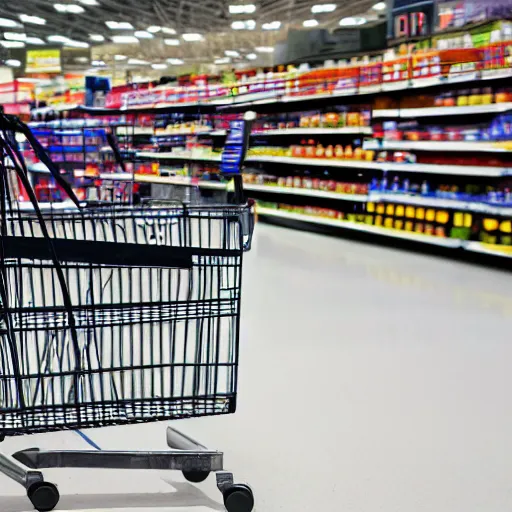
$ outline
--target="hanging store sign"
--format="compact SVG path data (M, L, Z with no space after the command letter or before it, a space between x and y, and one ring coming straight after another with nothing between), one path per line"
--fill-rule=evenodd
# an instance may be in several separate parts
M59 49L46 49L44 50L28 50L26 58L26 73L61 73L61 53Z

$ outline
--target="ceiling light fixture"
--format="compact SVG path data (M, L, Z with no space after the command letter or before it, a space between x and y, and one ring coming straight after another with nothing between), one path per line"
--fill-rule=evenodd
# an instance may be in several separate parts
M5 63L6 65L12 67L20 67L22 62L16 59L9 59L5 61Z
M139 43L139 39L134 36L118 35L120 36L114 36L111 38L114 43L123 44L135 44Z
M0 18L0 27L7 28L14 28L20 26L19 23L13 20L8 19L4 18Z
M167 69L168 65L164 63L155 63L151 65L152 68L156 70L160 70Z
M28 36L24 33L8 32L4 32L4 37L6 40L19 41L25 41L27 37Z
M303 26L306 27L314 27L319 25L319 22L315 19L308 19L303 22Z
M274 52L274 48L269 46L258 46L260 47L256 47L255 50L260 53L272 53Z
M164 42L166 45L171 46L179 46L180 44L180 40L178 39L165 39Z
M230 63L230 59L227 57L223 57L225 58L218 58L214 60L214 63L219 65L226 64Z
M33 16L24 14L22 14L18 16L20 20L25 23L40 25L45 25L47 21L43 18L37 16Z
M89 34L90 40L97 42L103 42L105 39L106 38L102 35L98 34Z
M60 43L64 43L69 41L69 38L61 35L51 35L47 37L47 40L50 42Z
M347 18L342 18L339 23L340 26L357 26L365 24L367 20L363 17L345 17Z
M99 5L98 1L96 0L77 0L81 3L85 5L94 6Z
M25 43L20 41L0 41L0 45L4 47L5 48L21 48L25 47Z
M88 48L90 47L89 43L85 42L68 39L68 40L64 42L64 46L68 47L81 48Z
M41 38L35 37L28 37L24 40L27 44L38 45L45 45L46 43Z
M324 13L333 12L336 8L336 4L328 3L326 4L317 4L312 6L311 8L311 12L314 13Z
M129 60L128 58L128 65L133 65L138 66L138 65L142 66L151 64L147 61L143 60L134 58L130 58Z
M232 22L231 27L234 30L254 30L256 26L256 22L253 20L247 20L245 21L236 21Z
M170 58L166 60L168 61L167 62L172 65L180 65L184 64L184 61L180 59L176 58Z
M92 60L91 63L92 66L106 66L105 62L102 60Z
M147 28L147 31L151 33L157 33L161 31L163 29L159 26L152 25Z
M387 6L385 2L379 2L374 5L373 5L372 9L379 11L385 10Z
M74 4L64 4L56 3L58 4L54 4L54 7L58 12L63 13L81 14L81 13L85 12L85 10L82 6Z
M203 40L203 36L201 34L197 33L185 33L181 35L183 39L188 42L196 42L201 41Z
M251 54L247 54L246 57L247 60L255 60L257 59L257 55L254 53L249 53Z
M266 23L262 24L262 29L265 30L278 30L281 26L281 22L279 21L272 21L274 22Z
M161 28L162 32L163 33L169 35L176 35L176 30L172 28L163 27Z
M107 21L104 23L108 26L107 27L113 30L131 30L134 28L132 24L128 22Z
M135 31L134 36L140 39L152 39L154 38L153 34L147 31L141 30L139 31Z
M117 54L114 56L114 60L117 61L123 61L127 59L127 56L121 54Z
M240 56L239 52L230 50L227 50L223 53L228 57L235 57L235 58Z
M251 14L255 12L256 8L257 7L253 4L247 4L243 5L229 5L229 13L232 14Z

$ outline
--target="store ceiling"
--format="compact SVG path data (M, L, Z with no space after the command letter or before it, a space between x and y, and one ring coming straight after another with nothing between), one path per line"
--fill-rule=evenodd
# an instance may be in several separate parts
M110 66L114 62L114 55L118 54L156 64L167 63L169 58L184 60L184 66L196 63L212 63L216 60L230 58L229 64L247 64L253 59L255 65L268 65L272 63L272 54L259 51L274 46L277 41L286 39L286 32L291 28L304 28L304 22L308 19L306 28L316 26L331 29L338 28L341 18L364 16L369 21L384 13L383 9L371 9L377 0L350 0L335 4L323 4L310 0L252 0L242 3L236 1L220 0L55 0L0 0L0 17L17 22L17 27L1 26L5 40L12 40L12 33L24 34L28 37L39 38L47 44L83 45L90 44L93 48L93 59ZM201 34L202 41L187 41L187 34ZM43 46L26 42L27 48L38 48ZM127 59L115 62L118 68L127 63ZM239 56L226 56L226 52L238 52ZM10 25L4 20L0 20L0 25ZM106 22L125 23L116 26ZM118 44L119 35L124 43Z

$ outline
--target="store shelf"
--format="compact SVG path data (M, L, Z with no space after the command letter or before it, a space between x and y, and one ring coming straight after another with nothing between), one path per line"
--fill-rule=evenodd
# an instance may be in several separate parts
M473 241L467 241L464 248L469 251L498 257L503 258L512 259L512 248L507 246L499 246Z
M177 176L171 177L147 175L141 174L135 174L135 181L147 183L162 184L194 187L195 186L206 189L225 190L227 189L227 183L222 183L204 180L199 181L186 177L181 177Z
M465 211L470 211L476 213L482 213L491 215L512 216L512 207L502 207L474 201L462 201L453 199L437 198L438 197L411 196L403 194L383 194L371 192L368 196L368 201L373 202L383 202L440 208L455 209Z
M468 166L446 165L424 164L416 163L412 164L387 162L381 162L358 160L339 160L333 159L311 158L284 157L278 156L259 156L254 155L246 157L246 162L254 162L297 165L304 166L315 166L339 168L368 169L374 169L384 171L409 172L452 175L471 176L484 176L493 177L506 176L512 174L512 169L508 168L483 166Z
M116 127L116 134L121 136L142 135L154 135L154 127L136 127L126 126Z
M136 155L137 158L149 159L158 160L187 160L196 161L217 162L221 162L221 155L202 156L180 155L179 153L167 152L137 152Z
M278 129L264 130L251 133L251 136L275 136L298 135L326 135L330 134L334 135L347 134L352 134L356 135L361 134L372 135L372 127L352 127L329 128L294 128Z
M503 146L499 146L497 142L484 142L476 141L472 142L464 141L455 142L449 141L383 141L372 140L365 141L363 145L364 149L373 150L394 150L427 151L440 152L444 151L459 152L481 152L504 153L512 153L512 149L507 149Z
M373 110L372 114L372 118L393 118L391 117L402 118L431 117L436 116L469 115L496 113L503 113L512 110L512 103L508 102L506 103L500 103L481 105L464 106L442 107L409 108L399 109L387 109Z
M347 194L329 191L307 189L301 188L284 187L252 184L244 184L244 190L250 191L270 193L281 194L288 194L331 199L343 200L357 202L365 202L369 199L367 195L357 194Z
M322 225L326 225L339 228L402 239L450 248L459 248L463 246L463 241L459 239L445 238L426 235L402 231L359 223L313 216L268 208L257 207L257 215L281 218L286 219Z
M154 136L157 138L161 138L177 136L191 136L206 135L210 135L214 133L214 131L212 130L203 130L201 131L197 131L193 132L189 131L165 132L156 133Z

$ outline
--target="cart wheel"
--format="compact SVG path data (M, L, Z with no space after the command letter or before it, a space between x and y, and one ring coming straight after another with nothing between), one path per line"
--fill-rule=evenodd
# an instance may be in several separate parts
M54 509L58 504L60 497L59 493L55 485L48 482L40 481L32 484L27 490L27 494L35 509L41 512L48 512Z
M236 484L226 489L223 493L225 507L228 512L252 512L254 505L254 499L252 490L247 485L241 484Z
M205 471L183 471L183 474L186 480L193 483L200 483L206 480L211 472Z

